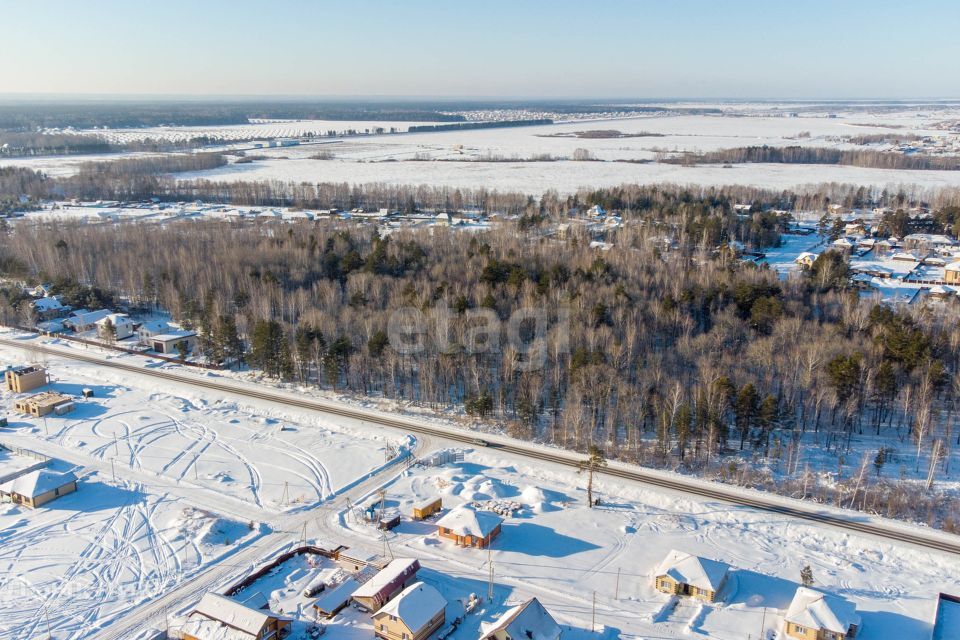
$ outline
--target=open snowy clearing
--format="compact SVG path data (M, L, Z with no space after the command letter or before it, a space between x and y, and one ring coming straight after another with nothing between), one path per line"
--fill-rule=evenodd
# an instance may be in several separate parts
M463 463L411 470L387 487L387 506L399 508L406 518L390 537L392 553L424 558L438 564L486 573L486 551L456 547L452 542L438 538L433 524L407 520L412 503L441 494L446 509L468 501L507 500L523 504L522 510L506 520L491 552L496 581L538 594L563 623L589 628L592 592L596 590L598 618L630 637L681 637L692 631L703 637L734 640L779 628L782 616L799 583L800 569L810 563L818 587L855 602L864 621L859 638L866 640L894 640L923 637L929 632L938 591L955 591L960 560L947 555L898 546L770 514L599 479L595 488L604 505L593 510L587 509L583 476L551 465L536 466L484 451L473 451ZM734 567L721 604L707 605L682 600L674 609L671 598L652 589L652 571L671 548L727 562ZM378 534L349 513L341 520L351 531L377 538Z
M202 509L195 508L163 492L156 493L137 482L112 481L108 475L93 472L78 483L78 490L36 510L0 503L0 636L13 640L28 640L47 636L48 631L58 640L86 638L93 629L103 627L143 602L161 594L258 534L245 523L224 519Z
M2 406L10 413L10 429L3 434L14 443L30 449L33 440L54 458L67 451L78 464L113 465L121 477L128 470L209 495L225 496L270 513L315 503L383 464L393 454L401 439L377 434L374 439L334 431L316 419L254 412L233 402L175 389L149 388L118 373L57 358L47 364L55 381L50 388L78 397L83 388L93 389L95 397L77 402L77 409L63 416L49 416L42 420L24 419L12 412L14 393L4 393ZM10 362L24 358L22 353L2 353Z
M960 186L960 171L904 171L833 165L763 164L684 166L656 162L661 153L698 152L746 146L804 146L890 150L895 145L881 142L866 147L853 145L845 137L874 134L923 136L937 153L960 153L960 134L942 123L960 121L959 106L887 105L869 109L811 109L802 105L722 105L723 115L692 115L658 114L608 120L585 120L547 125L324 139L323 150L332 153L334 159L314 160L317 144L257 149L255 153L268 159L177 176L218 180L424 184L441 187L480 188L519 191L538 195L550 189L569 194L581 187L601 187L632 183L669 183L710 185L746 185L782 189L832 182L888 188L917 186L922 189ZM227 139L292 137L296 135L395 128L404 131L416 122L291 121L217 127L158 127L107 132L118 140L181 139L203 134ZM80 162L93 159L109 160L130 154L114 154L100 156L4 159L0 165L30 166L58 176L73 173ZM579 131L615 130L627 137L577 137ZM590 157L604 162L568 161L579 148L587 151ZM525 161L547 155L556 161Z

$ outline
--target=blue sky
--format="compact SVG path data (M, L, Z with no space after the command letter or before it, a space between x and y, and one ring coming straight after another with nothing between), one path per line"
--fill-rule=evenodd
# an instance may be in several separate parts
M706 0L480 1L420 1L192 0L0 0L0 93L357 96L453 96L699 98L901 98L960 97L960 1L956 0L796 0L788 1Z

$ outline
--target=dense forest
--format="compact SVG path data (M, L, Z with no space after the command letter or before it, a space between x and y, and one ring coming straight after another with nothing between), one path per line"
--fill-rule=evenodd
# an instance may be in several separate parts
M840 254L824 253L807 276L783 281L773 272L738 261L715 241L783 230L779 215L730 215L727 197L696 198L682 191L638 187L592 193L591 200L633 203L632 221L610 235L614 251L596 252L582 232L560 239L541 233L550 216L541 202L482 236L441 229L401 231L382 238L375 227L341 222L277 226L197 222L186 225L18 225L0 244L0 266L5 276L30 281L47 280L76 302L124 302L135 310L161 308L200 333L204 356L232 366L243 360L273 376L343 392L393 398L439 409L459 408L483 420L500 422L513 435L582 450L596 443L609 457L700 472L731 481L813 497L951 529L959 527L952 497L886 480L885 464L941 477L950 475L948 452L960 444L955 422L960 400L960 327L944 314L916 314L865 304L848 287ZM805 466L804 434L811 434L840 460L839 477L823 483ZM882 434L901 442L898 455L884 449L863 460L842 461L852 439L866 433ZM0 319L9 324L30 320L18 289L6 288L0 298ZM779 471L772 475L741 457L747 451ZM481 328L494 321L503 323L503 334L486 335ZM423 349L405 348L411 338Z
M845 150L823 147L804 147L800 146L774 147L764 145L726 149L702 153L686 153L678 156L665 158L661 161L678 164L711 164L766 163L849 165L867 168L898 169L905 170L960 170L960 158L953 156L908 155L902 153L868 150Z
M953 231L960 220L958 192L905 193L838 185L800 192L774 192L744 187L692 188L632 185L533 198L523 194L420 186L179 181L170 174L219 165L218 154L186 154L83 165L74 176L52 177L28 169L0 168L0 193L23 208L49 196L133 200L151 197L311 208L389 207L409 211L477 209L497 216L493 229L478 235L437 228L399 230L383 237L375 226L339 221L289 225L226 223L93 225L21 222L3 228L0 256L1 275L18 282L49 281L76 306L124 306L132 311L162 309L200 333L203 356L231 367L244 362L272 376L344 392L398 399L440 409L462 410L517 435L583 451L594 443L609 457L678 469L957 529L957 499L919 485L887 481L886 464L917 476L950 477L950 451L959 446L960 334L953 308L894 310L864 302L848 283L845 260L836 252L824 252L805 276L783 280L771 271L737 259L727 244L734 239L756 249L778 244L795 210L823 210L830 204L891 207L883 225ZM601 252L590 247L591 235L575 225L563 239L553 234L558 222L595 204L622 215L623 225L605 233L614 250ZM22 290L7 284L0 293L0 321L15 324L33 321ZM840 462L836 473L821 477L802 462L810 435ZM866 459L844 461L853 440L869 432L900 444L895 450L883 447ZM906 207L932 206L933 216L910 215ZM483 324L502 322L502 332L483 332ZM404 347L411 337L425 348L412 351ZM869 461L876 477L863 478Z

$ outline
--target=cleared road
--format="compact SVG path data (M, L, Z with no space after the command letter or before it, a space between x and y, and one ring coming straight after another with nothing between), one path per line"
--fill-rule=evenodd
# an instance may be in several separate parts
M442 426L411 418L393 416L372 410L360 409L325 400L301 397L291 393L241 382L144 367L82 353L72 349L55 348L30 341L0 338L0 345L86 362L178 383L202 387L225 393L285 404L334 416L340 416L379 426L475 445L484 444L501 451L533 459L575 467L583 457L575 453L550 449L508 438L475 433ZM932 530L928 531L908 525L890 521L878 521L858 512L840 512L820 507L814 504L722 485L689 477L677 476L633 466L610 463L603 474L646 484L693 496L707 498L810 521L899 543L905 543L960 555L960 537Z

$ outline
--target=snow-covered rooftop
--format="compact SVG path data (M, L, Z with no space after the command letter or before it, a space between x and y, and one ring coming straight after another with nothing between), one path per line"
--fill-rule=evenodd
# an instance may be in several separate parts
M358 588L352 595L361 598L374 596L382 589L401 576L419 570L419 562L417 559L405 558L397 558L392 561L372 578Z
M405 624L407 628L416 633L447 606L447 601L436 588L422 582L416 582L405 589L398 595L380 609L375 615L383 614L397 617Z
M470 506L462 505L452 510L437 521L437 526L445 528L460 536L472 536L480 538L484 538L492 532L504 520L492 512L478 510Z
M851 625L860 625L860 617L856 612L856 608L854 604L842 598L805 587L799 587L784 618L787 622L810 628L830 631L836 633L846 634Z
M655 575L659 576L666 575L681 583L715 591L719 589L729 569L729 565L721 562L692 555L688 553L672 549L670 552L657 568Z
M33 301L30 305L39 312L55 310L59 310L63 308L63 305L57 297L44 297Z
M562 631L553 618L536 598L532 598L524 603L511 608L500 617L496 622L483 626L483 633L480 640L486 640L491 637L497 632L502 630L506 632L508 637L533 640L559 640Z
M222 595L208 592L203 597L189 617L185 630L188 626L192 628L188 633L204 640L232 640L257 636L270 619L270 614L263 611L253 609ZM203 632L200 636L193 630Z
M71 472L61 473L45 469L39 469L18 477L0 486L0 492L8 494L15 493L19 495L34 498L60 487L77 480L75 474Z

